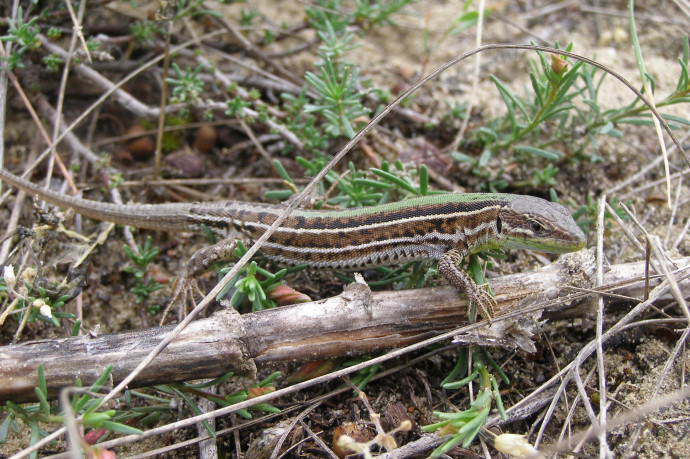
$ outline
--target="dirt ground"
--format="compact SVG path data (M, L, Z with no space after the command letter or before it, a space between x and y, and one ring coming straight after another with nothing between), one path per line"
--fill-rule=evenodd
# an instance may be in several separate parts
M605 435L615 457L690 457L690 403L687 397L689 353L684 342L689 326L677 302L657 304L637 320L669 319L625 330L604 345L604 365L609 400L608 422L615 424ZM672 192L678 208L669 211L664 183L648 188L644 186L665 176L662 162L642 176L634 175L661 155L657 137L652 127L621 125L622 138L597 137L601 163L582 160L560 165L556 188L561 198L580 205L603 194L626 202L647 232L658 236L670 246L681 235L680 243L666 254L673 259L690 256L688 166L676 151L670 152L670 173L686 172L685 181L674 178ZM631 46L626 3L618 1L583 3L568 0L556 3L539 1L487 2L490 13L483 26L482 43L574 44L572 52L598 60L640 88L639 72ZM368 78L395 95L425 74L476 45L476 27L451 35L447 34L461 12L462 2L436 0L413 3L392 18L396 23L357 31L348 59ZM395 435L399 447L422 437L419 427L436 421L432 412L467 409L469 402L467 391L442 390L439 385L455 364L456 351L445 351L408 366L404 365L424 352L409 354L384 365L381 370L401 366L397 373L371 382L365 389L373 410L381 415L386 432L408 418L416 426L408 433ZM505 113L506 107L489 75L495 75L518 95L530 91L528 59L537 59L532 52L495 49L479 55L478 80L473 80L476 61L472 58L448 70L416 94L405 108L437 121L446 113L448 104L463 103L472 106L470 129ZM85 276L88 284L80 299L65 306L66 313L83 306L83 329L109 333L154 327L161 315L134 304L131 275L124 272L123 233L118 227L90 254ZM566 366L596 335L596 317L590 314L573 318L545 321L534 340L538 350L534 355L495 348L488 352L512 381L500 388L506 408L519 401ZM379 159L395 160L401 151L410 162L424 161L432 171L431 186L447 190L445 179L465 191L478 191L482 180L457 162L448 167L446 148L456 137L460 122L443 129L413 122L396 112L370 142L376 146L394 145L377 153ZM654 77L657 101L676 87L684 35L690 28L690 17L667 1L636 6L637 27L647 72ZM370 439L375 431L371 412L349 392L332 397L308 412L284 443L295 448L282 457L329 457L322 446L308 435L307 427L331 449L334 432L344 429ZM104 142L124 133L136 117L124 105L109 101L98 114L77 129L77 137L129 180L140 180L152 171L153 159L128 158L122 141ZM271 404L294 411L243 427L218 439L219 457L271 457L257 452L257 439L268 442L275 431L279 432L317 397L339 387L342 381L334 381L278 399ZM274 171L253 148L237 153L232 145L247 138L240 131L222 131L204 162L202 177L277 178ZM170 297L173 276L207 239L198 235L139 231L134 237L140 245L149 233L160 252L148 275L166 286L153 294L151 303L164 304ZM9 86L6 111L4 167L17 172L27 163L27 153L45 148L16 90ZM231 22L251 6L258 14L255 24L296 26L305 22L305 2L260 0L241 3L204 2L204 8L220 12ZM126 199L149 203L220 196L247 201L259 200L274 183L246 184L201 188L200 197L190 198L173 188L126 186ZM592 425L574 382L570 383L544 430L540 445L553 445L563 437L587 430ZM84 30L117 36L127 34L121 23L150 16L153 5L135 0L128 2L105 2L88 16ZM89 244L53 233L42 240L43 268L57 278ZM318 299L340 293L342 282L331 273L311 272L289 276L289 285ZM120 457L137 456L205 433L187 427L115 449ZM628 242L615 222L604 233L604 253L612 264L644 260L644 255ZM69 123L103 92L84 82L68 86L63 114ZM529 252L511 252L507 261L494 265L490 277L537 268L557 258ZM57 93L57 76L17 69L20 84L54 105ZM614 78L606 78L598 100L602 111L628 105L635 96ZM127 91L152 108L159 105L160 74L139 77L128 84ZM526 434L533 444L546 414L540 409L525 418L500 427L503 432ZM278 59L293 75L303 75L316 61L314 46ZM592 406L599 409L596 359L592 356L583 362L579 373ZM64 329L33 321L24 328L19 342L67 337ZM296 29L292 37L261 47L264 54L273 55L315 39L314 31ZM214 23L198 19L174 24L179 41L210 31ZM259 380L278 370L283 375L273 383L278 389L288 385L287 378L300 367L295 362L258 369ZM30 432L26 427L0 446L0 459L26 448ZM476 440L471 446L450 451L449 457L503 456L493 448L485 451ZM629 300L606 309L605 331L638 303ZM563 448L587 458L601 455L597 438ZM530 180L532 170L500 163L502 158L494 158L496 168L507 165L504 176L511 181ZM13 344L18 320L9 320L0 326L0 345ZM642 415L634 411L683 388L684 395ZM91 167L84 167L78 181L91 184L89 198L102 199ZM663 113L690 119L690 106L687 101L664 108ZM228 74L252 75L253 71L219 59L219 67ZM100 62L93 67L114 81L123 77L121 70ZM235 414L215 420L217 430L239 425L245 420ZM367 155L357 148L348 158L363 169L374 166ZM195 444L164 453L170 457L201 456ZM259 68L263 64L234 48L227 52ZM222 100L220 87L207 81L208 99ZM41 456L64 451L65 443L61 441L42 450ZM0 207L1 222L10 221L11 199ZM291 158L281 158L291 175L302 173ZM21 223L31 225L30 200L25 201ZM210 289L217 277L210 273L201 279L202 288ZM75 162L72 148L59 149L66 162ZM687 125L675 132L687 150ZM154 426L175 421L173 409ZM84 220L85 234L93 234L95 225ZM427 457L428 450L398 457ZM192 143L192 134L186 132L181 143ZM591 248L596 240L593 227L588 240ZM245 35L254 40L261 35L255 32ZM64 226L75 229L69 218Z

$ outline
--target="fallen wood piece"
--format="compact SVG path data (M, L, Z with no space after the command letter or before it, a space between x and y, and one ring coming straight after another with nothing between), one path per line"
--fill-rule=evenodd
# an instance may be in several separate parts
M302 361L361 354L411 344L453 329L467 322L466 301L451 286L398 291L370 292L365 285L355 283L347 287L341 295L323 300L240 315L233 310L222 310L207 318L193 322L134 380L130 388L190 379L213 378L229 371L253 375L256 364L285 361ZM0 347L0 401L9 400L20 402L34 400L38 365L43 364L50 397L55 397L60 388L72 386L78 376L85 387L94 382L108 365L113 364L111 384L120 382L173 327L168 326L92 337L88 336L37 341ZM496 319L485 336L477 332L477 339L503 345L524 346L510 334L523 329L520 318L529 298L548 303L540 307L558 316L566 303L586 295L565 287L587 287L595 266L591 250L561 256L557 262L538 271L505 276L490 281L498 303ZM606 275L605 283L618 285L617 294L641 298L643 289L644 262L613 266ZM680 267L690 266L690 257L674 261ZM684 292L690 291L690 279L680 284ZM530 317L533 327L539 325Z

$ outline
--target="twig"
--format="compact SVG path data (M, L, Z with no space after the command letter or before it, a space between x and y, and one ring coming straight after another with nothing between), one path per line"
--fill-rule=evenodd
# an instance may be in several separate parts
M681 201L680 194L682 189L683 181L683 176L681 175L678 179L678 183L676 189L676 193L672 208L671 214L669 217L667 227L667 232L666 236L664 240L664 247L668 247L669 239L670 239L674 221L675 221L678 209L681 205Z
M652 248L653 253L658 262L658 265L661 271L670 285L670 289L672 294L678 303L690 324L690 313L688 306L677 282L675 278L669 270L667 266L668 257L661 247L661 246L658 236L653 236L649 235L648 239Z
M157 127L157 131L155 149L153 175L154 178L160 178L160 171L162 160L163 136L166 116L165 109L167 104L168 90L167 91L168 83L167 79L170 61L170 42L172 31L172 17L164 22L165 26L165 39L163 65L163 73L161 81L161 88Z
M600 454L600 458L608 458L612 454L606 438L607 422L607 408L606 399L607 389L606 382L607 378L604 361L603 343L602 338L604 322L604 306L603 297L599 296L598 300L596 332L596 343L597 369L600 395L598 426L601 432L599 436ZM597 287L601 286L604 282L604 271L603 267L604 255L603 247L605 226L604 219L605 214L606 194L602 194L598 202L597 211L597 259L596 282ZM582 401L588 400L585 393ZM578 371L573 373L579 378Z
M271 157L270 153L267 152L263 146L258 140L251 128L247 124L246 122L240 119L240 125L245 133L249 138L256 148L262 157L267 161L268 165L272 165L273 158Z
M252 45L235 27L231 22L223 18L217 20L225 30L230 33L230 34L249 55L267 64L274 69L285 78L298 86L303 84L302 80L269 57Z
M663 160L662 156L657 156L654 160L644 167L637 173L625 180L606 190L606 194L612 194L621 189L633 183L639 182L647 174L658 166ZM668 149L668 153L669 157L677 151L683 151L679 144L675 144ZM666 178L653 182L638 190L645 189L648 187L654 186L666 182ZM684 135L680 140L681 144L690 139L690 132ZM626 199L631 197L627 194L621 196L621 199ZM690 169L687 169L684 173L690 173Z
M112 94L119 103L128 110L137 116L149 119L153 119L157 117L159 113L159 109L150 107L129 94L120 88L123 84L123 80L115 84L84 64L78 64L73 67L75 72L109 94ZM39 35L42 45L51 53L59 56L66 61L69 59L69 53L59 46L54 44L46 37ZM159 59L156 58L142 68L146 69ZM133 74L138 74L143 69L139 69ZM160 55L160 60L164 57Z
M313 403L292 420L289 426L285 428L283 433L278 441L277 441L275 446L271 455L271 459L275 459L278 455L281 449L283 444L292 430L296 424L306 417L309 413L322 404L324 400L323 399Z

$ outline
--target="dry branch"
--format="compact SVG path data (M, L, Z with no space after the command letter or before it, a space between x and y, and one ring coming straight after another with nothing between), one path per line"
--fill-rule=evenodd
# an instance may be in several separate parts
M449 286L401 291L370 292L363 284L352 284L338 297L241 315L231 310L220 311L208 318L194 322L133 382L132 387L189 379L212 378L228 371L253 374L255 364L286 361L300 361L359 354L406 345L440 334L466 323L466 301ZM26 401L33 399L38 364L43 364L50 394L54 397L59 389L73 384L75 378L80 377L84 385L91 384L108 365L113 364L112 383L118 384L173 327L169 326L94 337L89 336L30 342L0 348L0 400ZM562 256L557 262L538 271L511 275L491 280L498 304L498 316L494 324L462 339L507 346L530 348L529 336L538 328L537 320L542 309L557 317L564 315L563 308L569 306L567 314L572 315L573 300L586 298L585 294L573 291L570 287L586 288L595 268L591 250ZM644 285L644 263L631 263L612 266L605 278L606 291L630 297L642 298ZM679 268L690 266L690 258L674 260ZM690 279L679 283L686 297L690 289ZM587 310L579 308L577 315Z

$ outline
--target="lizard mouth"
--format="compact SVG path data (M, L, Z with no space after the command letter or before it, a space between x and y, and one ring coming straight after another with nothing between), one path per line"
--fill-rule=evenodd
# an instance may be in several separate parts
M584 248L587 242L587 238L583 231L575 224L573 228L569 228L568 232L561 237L553 239L552 241L549 241L545 244L550 248L544 251L555 253L564 253L578 251Z

